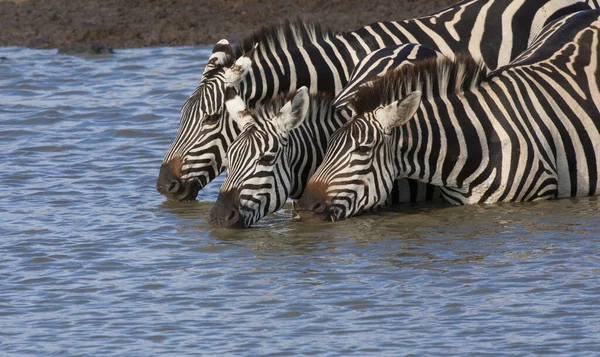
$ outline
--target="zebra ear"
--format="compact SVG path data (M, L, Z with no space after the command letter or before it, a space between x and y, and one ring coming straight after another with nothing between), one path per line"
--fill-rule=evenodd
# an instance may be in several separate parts
M221 39L213 48L212 53L208 60L207 64L205 68L205 73L213 69L226 66L230 66L233 61L233 51L231 46L226 39Z
M235 88L231 86L226 87L225 100L225 104L229 114L236 122L242 130L246 125L250 124L254 124L254 120L250 112L247 108L244 102L237 92Z
M247 52L241 57L237 59L233 65L229 67L225 70L225 81L236 86L249 71L252 65L255 51L258 44L255 44L254 48Z
M375 118L383 127L386 130L392 127L396 127L404 125L414 116L420 105L422 97L422 93L419 91L414 91L404 98L402 100L396 101L384 107L375 113Z
M310 98L307 87L304 86L298 89L292 100L287 102L280 111L278 115L273 119L273 123L278 130L283 133L289 132L303 123L308 113L310 101Z

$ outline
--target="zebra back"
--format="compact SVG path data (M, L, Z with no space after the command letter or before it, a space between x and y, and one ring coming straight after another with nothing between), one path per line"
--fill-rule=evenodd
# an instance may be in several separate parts
M454 52L466 52L484 60L489 69L507 63L525 49L530 40L544 24L560 15L588 5L582 0L468 0L429 16L417 19L374 23L356 30L335 35L316 26L291 23L272 27L248 39L229 53L216 47L200 83L182 109L179 131L163 160L157 182L157 190L171 199L193 199L201 189L224 170L224 157L228 147L240 130L224 108L225 86L224 72L240 54L247 53L255 41L260 44L253 58L253 68L240 84L240 94L250 107L274 98L280 93L291 93L305 85L311 93L339 93L347 82L354 67L364 56L379 48L404 43L421 43L448 56L454 56Z
M312 177L300 203L300 207L315 207L336 219L342 218L381 203L396 177L408 177L441 186L445 197L450 203L461 204L480 202L519 201L597 194L600 190L600 10L590 10L569 15L553 24L526 57L492 76L483 76L482 66L468 57L450 61L444 60L424 61L413 67L406 67L382 77L369 86L360 89L352 103L357 112L356 118L332 135L324 161ZM326 209L311 201L328 202Z
M444 57L441 53L423 45L410 43L394 46L390 46L374 51L361 60L354 69L351 75L348 83L341 92L337 94L332 105L338 109L346 106L358 89L362 86L392 70L396 69L404 65L412 65L413 62L424 59L438 57Z

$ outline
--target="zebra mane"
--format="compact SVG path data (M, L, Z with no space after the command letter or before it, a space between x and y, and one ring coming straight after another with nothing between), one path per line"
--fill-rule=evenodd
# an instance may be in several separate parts
M262 102L253 108L249 108L250 111L255 118L261 118L256 122L260 127L265 120L265 118L271 118L278 114L282 107L296 95L295 91L290 93L283 93L271 100ZM317 109L321 113L332 108L332 104L335 96L331 93L323 92L319 92L314 94L309 94L310 102L309 113ZM314 116L309 114L309 117L316 117Z
M466 90L474 89L486 80L487 70L483 62L474 60L472 56L465 54L457 54L454 59L442 58L434 58L417 61L411 66L403 66L396 70L390 71L381 77L368 84L361 87L350 101L349 106L353 108L358 116L374 110L378 107L387 105L405 96L414 91L422 91L424 99L444 96L461 93Z
M233 52L234 58L238 58L255 47L257 43L259 50L263 51L270 50L277 51L285 48L290 49L302 47L312 43L321 41L334 36L333 32L327 28L322 27L319 23L306 21L299 18L294 20L287 20L283 23L268 25L256 31L251 35L243 39L234 47Z

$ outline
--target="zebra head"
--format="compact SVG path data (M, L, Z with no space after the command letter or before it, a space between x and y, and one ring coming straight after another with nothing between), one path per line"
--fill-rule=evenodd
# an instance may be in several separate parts
M243 129L240 135L232 142L227 153L228 165L228 174L222 186L217 200L210 212L209 220L214 226L225 227L248 227L265 216L281 208L288 198L293 183L288 151L289 133L304 121L308 113L310 98L306 87L300 88L288 103L282 102L279 108L275 106L265 111L258 107L252 114L231 86L227 90L226 102L227 110ZM257 115L264 119L258 120Z
M225 90L228 82L239 82L249 69L251 63L249 58L253 55L254 50L247 53L234 62L233 50L227 40L221 40L214 47L205 69L199 85L183 106L178 133L169 150L163 160L156 185L157 191L170 199L177 200L194 200L201 189L221 173L224 169L224 159L229 145L240 131L235 121L229 119L229 115L225 109Z
M329 140L324 160L311 178L299 202L297 208L301 215L307 211L332 221L340 220L383 204L392 190L400 169L396 161L396 138L392 130L407 123L415 114L421 102L421 91L414 91L403 99L359 115L335 132Z

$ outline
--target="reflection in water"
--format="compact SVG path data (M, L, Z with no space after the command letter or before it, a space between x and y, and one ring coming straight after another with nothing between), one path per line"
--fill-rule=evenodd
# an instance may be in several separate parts
M176 134L180 108L200 79L199 70L210 54L210 49L187 48L126 49L111 57L89 59L56 55L54 51L8 48L0 49L0 85L0 183L4 189L0 197L0 347L2 356L88 356L174 355L181 356L212 355L484 355L512 354L599 355L600 287L600 203L596 197L531 203L464 206L407 205L334 223L293 219L291 204L249 230L213 229L206 222L211 203L215 201L222 177L201 191L197 202L169 202L153 189L162 158Z
M373 245L394 243L401 247L399 252L390 252L385 260L394 265L405 267L414 264L421 266L429 264L460 264L479 261L489 255L484 251L469 251L469 246L499 249L516 244L528 244L526 238L533 238L539 242L546 236L551 240L568 233L592 237L600 226L600 203L597 197L523 203L503 203L488 205L455 206L426 203L401 205L386 208L375 214L368 214L337 222L313 221L305 222L295 218L291 204L249 229L238 229L212 228L206 221L212 202L197 202L189 203L165 202L162 206L183 219L197 220L196 229L200 232L209 231L211 237L227 243L246 243L257 252L265 249L273 252L279 249L286 254L302 254L321 249L324 243L330 250L353 244L359 251ZM454 246L459 248L460 256L450 254ZM580 228L581 224L589 225L589 228ZM436 252L442 246L450 247Z

